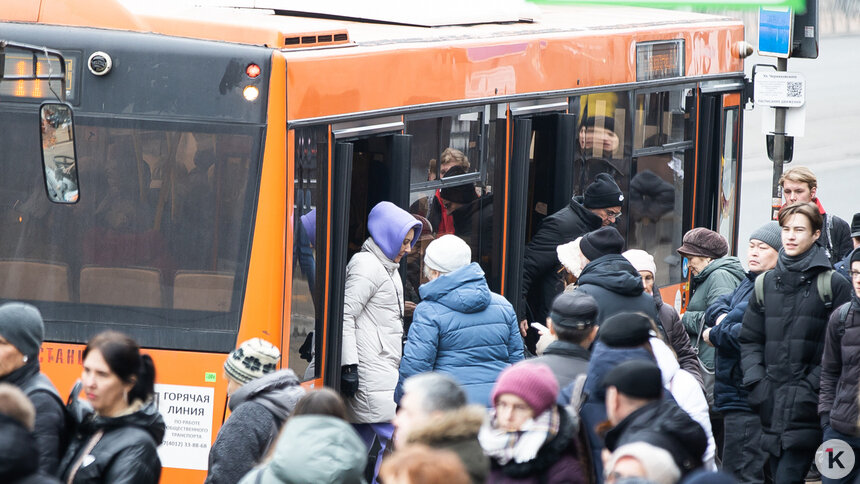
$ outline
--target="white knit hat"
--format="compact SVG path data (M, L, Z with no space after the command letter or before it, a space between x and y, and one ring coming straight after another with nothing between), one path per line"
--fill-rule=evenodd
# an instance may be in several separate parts
M636 249L632 249L621 253L634 267L638 271L648 271L652 273L652 275L656 276L656 266L655 261L652 255L643 250Z
M447 234L431 242L426 248L424 258L424 262L427 267L443 274L453 272L467 265L471 262L471 250L467 243L462 239L454 235Z
M629 476L633 477L641 477L656 484L675 484L680 478L680 471L671 454L664 449L645 442L633 442L619 447L612 453L605 469L607 475L615 470L616 463L623 457L631 457L639 462L645 472L645 476Z
M566 270L578 278L582 271L582 265L580 245L579 245L582 238L581 236L573 241L557 246L556 251L559 260Z
M225 371L228 376L239 383L244 384L277 370L277 363L281 356L280 351L270 343L260 338L254 338L244 342L236 349L229 354L224 366Z

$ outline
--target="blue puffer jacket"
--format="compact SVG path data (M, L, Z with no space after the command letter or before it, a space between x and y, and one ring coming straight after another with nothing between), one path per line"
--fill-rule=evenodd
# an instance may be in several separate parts
M415 309L400 365L399 380L394 400L399 402L402 392L402 384L406 378L423 372L434 371L448 374L462 384L471 403L488 405L490 392L499 373L507 366L523 359L523 348L516 315L511 304L503 297L490 291L479 263L473 263L422 285L419 289L422 301Z
M741 331L743 316L754 288L754 280L757 273L748 273L739 286L731 293L722 296L706 310L705 317L706 325L713 325L721 314L727 314L722 322L711 329L709 337L716 350L716 361L714 391L714 409L719 412L736 411L752 411L747 403L748 391L742 387L743 375L740 364L740 344L738 339Z

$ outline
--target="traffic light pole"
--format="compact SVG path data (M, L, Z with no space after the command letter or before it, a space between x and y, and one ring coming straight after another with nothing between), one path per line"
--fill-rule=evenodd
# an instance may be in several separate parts
M773 148L773 170L772 193L772 211L771 216L773 220L777 219L779 209L782 205L782 187L778 184L783 172L783 166L785 158L785 137L786 119L787 107L775 107L774 145ZM777 58L777 72L786 72L788 59L786 58Z

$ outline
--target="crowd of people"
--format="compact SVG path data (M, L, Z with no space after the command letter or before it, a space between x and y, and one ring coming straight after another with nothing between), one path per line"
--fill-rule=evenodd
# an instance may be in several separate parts
M381 202L369 213L367 240L347 265L339 389L305 389L292 369L279 369L279 348L258 337L241 343L226 359L224 366L230 412L210 450L207 484L306 483L464 484L469 483L798 483L807 479L819 444L838 438L860 452L860 349L860 244L860 213L850 224L823 211L813 173L801 166L787 171L781 180L786 200L777 218L751 233L745 269L721 234L700 226L687 232L677 252L689 262L689 298L682 316L661 298L653 283L662 263L643 250L625 250L625 240L615 227L625 197L610 176L600 176L564 209L546 218L525 251L525 293L538 288L544 321L528 322L504 297L491 291L467 241L449 233L430 242L423 254L423 282L408 331L404 331L404 287L398 269L421 235L422 222L390 202ZM155 366L130 337L112 330L92 336L84 351L82 376L67 403L40 369L38 357L45 330L38 309L16 301L0 306L0 481L16 483L156 483L162 470L156 450L166 430L154 397ZM855 482L857 469L839 480L821 476L822 482Z

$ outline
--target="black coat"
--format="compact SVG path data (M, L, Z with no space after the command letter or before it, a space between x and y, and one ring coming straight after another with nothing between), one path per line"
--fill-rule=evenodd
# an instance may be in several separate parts
M815 244L799 262L792 264L793 269L786 267L785 251L781 251L777 268L764 274L764 306L760 306L753 293L744 315L740 336L743 383L750 391L748 402L753 410L759 413L762 421L762 443L764 449L774 455L779 455L782 449L816 449L822 435L817 411L822 357L827 320L832 310L827 310L818 293L815 275L832 268L823 248ZM851 299L851 286L843 277L835 275L832 279L833 307L837 307Z
M741 355L739 338L745 311L754 288L755 273L747 273L747 276L732 293L722 296L706 310L705 317L706 325L712 328L708 337L716 349L714 395L714 410L719 412L738 411L751 411L747 402L748 392L743 386L743 374L740 361ZM714 326L718 318L723 314L727 315L719 325Z
M24 428L19 422L5 415L0 414L0 482L12 484L27 483L52 484L60 482L53 478L39 472L39 460L38 445L33 433Z
M77 429L60 464L61 481L66 482L75 465L96 435L102 431L101 437L88 454L94 457L93 461L81 466L75 473L73 483L78 484L100 483L123 484L158 484L161 472L161 464L156 450L163 440L165 429L165 423L154 401L144 404L139 410L127 415L111 418L97 416L83 402L75 401L70 406L71 413L76 416Z
M830 264L836 264L853 250L853 243L850 235L851 231L848 222L834 215L825 214L823 214L825 225L822 229L819 243L829 251L830 255ZM830 227L828 231L828 217L832 217L830 221Z
M671 306L664 303L660 295L659 291L655 291L653 296L657 310L659 318L658 322L662 327L669 344L675 353L682 369L690 373L699 383L704 389L704 384L696 354L691 345L690 338L681 322L678 312Z
M855 292L850 306L844 326L839 323L839 310L834 310L829 319L822 362L821 389L818 410L823 423L828 420L833 429L845 435L860 436L858 421L859 416L857 398L860 379L860 301Z
M563 285L558 271L561 267L556 250L557 246L562 245L601 227L602 219L581 204L581 197L575 197L568 205L545 219L526 247L524 255L521 303L518 312L518 320L526 319L526 305L527 301L531 311L532 321L544 322L553 299L563 291Z
M34 405L36 412L34 435L36 440L39 457L39 468L41 472L51 475L56 473L62 453L65 449L67 432L66 423L66 415L63 402L54 386L46 376L40 372L38 361L34 359L23 367L16 370L0 380L0 382L9 383L17 386L25 393Z
M694 470L703 466L702 458L707 448L707 437L702 427L689 416L672 398L668 397L649 403L630 414L609 431L605 437L605 446L611 453L624 444L635 442L645 442L667 450L673 457L681 472L682 478Z
M622 255L610 254L589 262L583 270L577 282L576 292L588 293L596 299L598 307L598 314L597 319L598 325L613 315L624 312L641 312L652 318L659 325L660 321L654 299L651 295L645 293L640 274Z
M587 373L590 356L590 352L585 348L577 344L566 341L558 340L549 344L544 351L543 355L532 360L533 362L546 364L552 371L559 383L559 388L564 388L572 382L578 375Z

